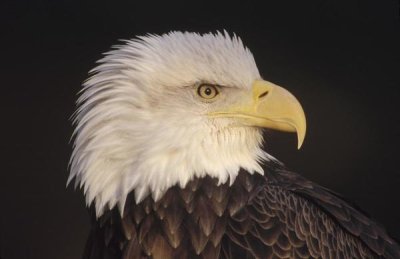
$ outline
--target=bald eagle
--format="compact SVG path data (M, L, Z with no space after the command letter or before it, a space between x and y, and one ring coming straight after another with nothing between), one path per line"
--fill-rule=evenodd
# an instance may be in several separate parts
M299 149L305 137L306 122L303 110L296 98L284 88L262 79L252 54L237 36L219 32L206 34L173 32L163 35L149 35L126 41L106 54L84 85L74 117L75 126L73 152L71 157L69 182L75 178L75 185L82 188L88 205L92 212L92 225L83 258L155 258L359 258L400 258L400 247L381 226L356 209L337 194L305 179L299 175L288 170L277 160L263 150L263 128L297 133Z

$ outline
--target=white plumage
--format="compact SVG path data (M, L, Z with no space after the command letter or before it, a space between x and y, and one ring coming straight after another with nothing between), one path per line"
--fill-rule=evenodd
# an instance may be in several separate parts
M169 187L178 184L182 187L191 179L196 176L200 177L206 174L218 178L220 183L233 182L241 167L249 172L264 173L258 162L272 158L261 149L262 138L261 129L256 127L235 126L235 118L211 118L206 115L214 109L236 103L248 92L254 81L260 78L253 56L238 37L219 33L202 35L191 33L172 32L161 36L150 35L131 40L107 53L94 70L90 79L84 83L84 88L78 102L79 107L74 120L76 125L73 154L71 158L71 170L68 182L75 178L76 184L84 188L87 204L95 203L97 215L101 215L105 209L114 207L117 203L122 213L127 194L134 190L137 203L150 194L157 201ZM215 102L207 103L197 97L195 87L202 82L223 85L222 91Z

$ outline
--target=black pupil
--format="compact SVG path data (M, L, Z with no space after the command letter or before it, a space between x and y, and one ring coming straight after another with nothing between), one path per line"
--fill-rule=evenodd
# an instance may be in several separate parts
M210 88L206 88L205 91L206 96L207 95L211 95L212 91Z

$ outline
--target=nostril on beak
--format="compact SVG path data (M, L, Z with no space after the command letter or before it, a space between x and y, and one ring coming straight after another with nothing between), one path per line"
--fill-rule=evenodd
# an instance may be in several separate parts
M265 91L265 92L259 95L259 99L260 99L268 95L269 91Z

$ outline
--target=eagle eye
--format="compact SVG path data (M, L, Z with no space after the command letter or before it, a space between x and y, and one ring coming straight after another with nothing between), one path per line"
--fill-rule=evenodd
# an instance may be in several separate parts
M210 100L211 99L215 98L218 94L219 93L216 87L216 86L208 84L201 84L197 89L197 91L198 95L204 99Z

